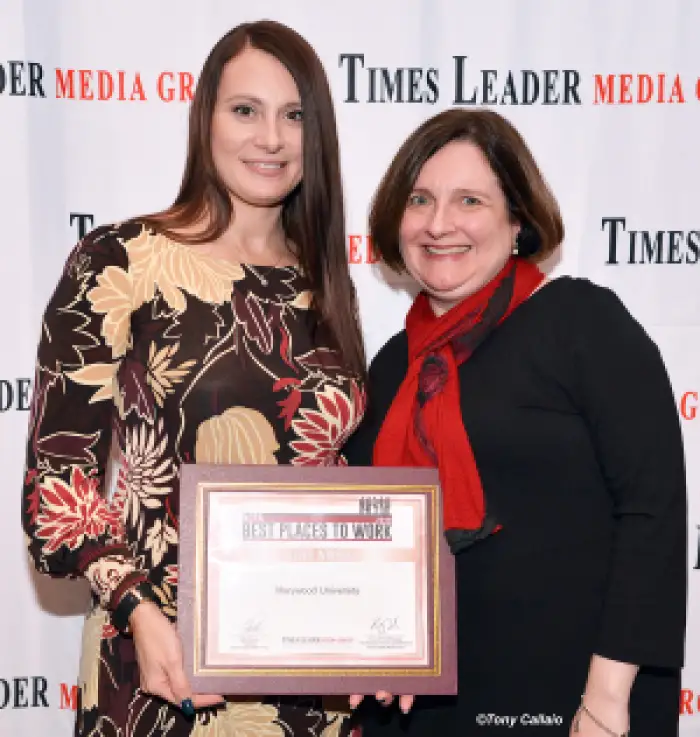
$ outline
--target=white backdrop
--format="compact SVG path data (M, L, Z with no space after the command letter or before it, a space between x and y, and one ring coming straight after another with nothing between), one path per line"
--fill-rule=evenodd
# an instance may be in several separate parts
M370 197L401 140L424 118L454 104L488 104L512 120L527 139L560 201L568 233L563 248L550 265L554 274L582 275L614 289L659 344L668 365L683 419L690 495L690 602L681 735L700 735L700 576L697 572L700 466L696 450L700 431L700 225L698 173L700 169L697 30L700 25L700 4L677 0L652 5L631 0L581 0L576 4L551 0L380 0L257 0L254 16L229 0L124 0L114 3L81 0L0 0L0 331L0 487L2 494L3 595L0 610L0 736L68 735L72 733L71 685L75 682L85 589L78 584L37 579L28 566L20 523L20 498L29 390L41 313L70 249L79 237L77 214L91 216L93 226L167 206L175 195L184 161L187 102L167 94L184 74L196 78L207 53L220 36L240 22L266 17L285 22L303 34L318 51L327 70L337 106L348 212L349 253L370 357L401 326L410 299L397 283L389 284L378 267L367 262L366 215ZM382 85L382 67L391 81L401 68L401 94ZM539 98L523 105L523 75L531 94L538 79ZM129 100L138 73L145 99ZM345 55L365 55L355 62L354 85ZM623 218L613 243L608 218ZM111 100L98 99L108 88L106 71L115 85ZM464 57L460 95L455 57ZM423 101L411 102L410 75L419 80L413 93ZM124 79L125 100L119 100L120 79Z

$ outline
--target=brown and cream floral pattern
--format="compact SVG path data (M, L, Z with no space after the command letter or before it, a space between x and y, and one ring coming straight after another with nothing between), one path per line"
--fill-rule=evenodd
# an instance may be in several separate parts
M306 280L296 267L261 268L215 259L133 223L97 228L74 249L43 319L30 421L22 516L31 555L39 571L56 576L88 578L94 595L83 636L76 735L95 737L295 737L338 737L350 732L344 714L324 709L320 698L230 699L225 708L205 710L191 723L176 709L141 692L133 640L118 633L110 623L109 610L126 587L144 579L151 583L163 612L173 621L177 617L179 469L182 462L321 465L340 464L339 449L364 412L364 387L345 370L315 312ZM104 489L113 436L118 445L113 489Z

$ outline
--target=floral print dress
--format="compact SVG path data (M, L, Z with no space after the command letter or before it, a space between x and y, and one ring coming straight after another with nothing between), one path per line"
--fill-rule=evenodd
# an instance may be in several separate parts
M348 731L345 716L313 698L228 699L225 709L203 711L191 722L178 709L142 692L132 639L115 631L108 614L126 588L146 579L152 584L167 617L176 620L178 521L178 473L181 462L264 464L335 465L343 460L337 452L362 418L365 388L344 367L312 305L307 282L297 267L255 267L212 258L133 222L95 229L73 250L43 318L30 423L22 514L30 553L39 571L55 576L86 576L94 593L83 634L76 735L95 737L240 737L337 736Z

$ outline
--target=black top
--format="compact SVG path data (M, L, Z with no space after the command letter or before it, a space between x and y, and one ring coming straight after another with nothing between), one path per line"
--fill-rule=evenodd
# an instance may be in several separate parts
M410 717L398 719L398 711L365 706L364 737L399 734L454 737L509 735L566 737L583 690L592 653L642 666L631 697L631 734L635 737L676 736L686 614L687 524L685 472L681 431L670 382L657 347L612 292L583 279L561 277L542 287L497 328L459 369L462 414L482 480L487 507L504 529L457 556L459 671L458 698L419 698ZM384 346L370 366L369 407L363 423L344 450L351 465L369 465L377 433L407 369L407 336L401 331ZM488 715L484 727L477 723L478 714L518 717L514 727L498 727ZM533 726L521 714L561 717L561 725ZM391 724L380 729L391 713Z

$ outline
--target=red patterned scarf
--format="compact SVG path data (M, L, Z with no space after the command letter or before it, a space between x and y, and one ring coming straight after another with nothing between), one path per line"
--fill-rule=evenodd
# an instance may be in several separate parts
M512 257L501 272L485 286L440 317L436 317L424 293L417 297L406 318L409 356L409 368L383 423L374 447L373 462L375 466L438 466L443 499L443 520L448 542L455 553L498 530L500 526L487 513L481 481L461 413L458 367L469 358L483 340L543 282L544 275L533 263Z

